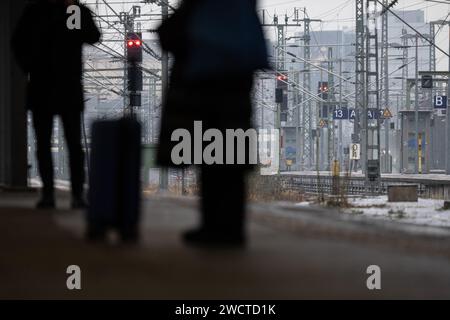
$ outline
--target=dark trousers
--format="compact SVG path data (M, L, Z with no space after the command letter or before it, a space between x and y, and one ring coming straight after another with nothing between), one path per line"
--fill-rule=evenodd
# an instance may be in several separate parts
M208 166L206 165L201 167L201 223L202 227L217 234L221 234L225 236L239 236L244 234L245 220L246 191L245 184L245 180L246 170L224 166Z
M43 191L44 195L49 196L53 195L54 191L54 179L53 162L51 150L51 140L53 128L53 123L54 113L45 111L33 111L32 115L37 144L36 151L39 171L43 184ZM69 153L70 170L72 194L75 197L80 197L83 192L83 186L85 177L84 166L84 155L81 143L81 113L78 111L66 111L59 115L62 121L67 146Z

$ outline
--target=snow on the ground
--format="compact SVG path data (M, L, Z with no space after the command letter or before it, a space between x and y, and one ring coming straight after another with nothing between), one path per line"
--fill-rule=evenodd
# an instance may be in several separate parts
M67 191L70 190L70 183L69 181L56 179L55 182L55 186L58 190L59 189ZM38 188L42 187L42 183L40 179L30 179L30 186L33 187Z
M297 203L294 205L301 207L306 207L310 205L310 203L308 202L299 202L301 203Z
M393 203L387 201L387 196L380 196L378 197L354 198L349 200L353 207L344 210L344 212L354 214L361 214L365 216L381 219L390 220L394 220L407 223L412 223L422 225L446 227L450 227L450 210L442 210L444 202L443 200L421 199L417 202L399 202Z

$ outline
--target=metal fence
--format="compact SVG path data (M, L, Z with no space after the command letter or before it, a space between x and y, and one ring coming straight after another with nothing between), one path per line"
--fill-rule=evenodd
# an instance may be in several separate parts
M332 194L337 189L339 194L354 195L362 195L373 194L386 195L387 193L388 186L397 185L414 184L418 186L418 190L419 196L428 197L436 197L438 192L431 192L438 186L434 183L425 183L421 182L413 183L410 181L406 182L401 180L383 179L382 180L380 185L368 185L363 177L348 177L342 176L333 183L334 178L331 176L315 176L311 175L285 176L278 176L280 187L285 190L319 194ZM448 187L450 190L450 185L439 185L439 190L444 190L440 192L444 195Z

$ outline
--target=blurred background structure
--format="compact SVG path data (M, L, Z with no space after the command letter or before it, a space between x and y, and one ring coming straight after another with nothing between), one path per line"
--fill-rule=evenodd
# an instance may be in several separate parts
M342 173L351 167L350 147L356 143L361 145L363 158L365 153L364 140L359 137L354 118L358 113L359 81L357 67L358 55L356 44L358 31L355 27L354 7L363 5L361 1L343 1L317 17L312 16L308 7L296 7L295 1L290 4L267 0L260 3L259 13L266 32L274 71L261 72L256 81L254 96L254 124L260 129L281 129L281 148L268 153L279 156L279 171L331 171L336 160ZM376 145L379 170L383 173L447 173L448 156L440 145L439 137L446 131L446 109L434 102L447 95L447 56L440 51L447 50L449 20L442 3L430 1L418 1L412 4L395 3L391 8L392 12L380 14L389 1L371 1L378 5L366 12L364 1L363 14L358 17L366 27L366 15L378 17L376 54L379 61L377 83L380 94L376 97L378 105L367 105L367 109L380 109L381 119L367 122L369 126L378 123L379 141ZM160 51L155 31L163 16L171 13L177 4L164 1L140 1L133 2L96 0L84 2L90 7L104 35L101 44L86 48L84 77L86 105L85 120L86 149L89 149L91 123L97 119L115 118L122 115L129 104L130 94L126 86L132 74L127 70L127 39L133 34L138 34L141 39L142 61L141 68L135 72L142 78L142 85L133 97L138 96L136 114L143 124L142 141L146 157L143 179L148 187L157 188L181 184L183 174L172 171L168 174L151 168L154 149L158 139L161 101L171 59ZM9 170L3 160L2 180L25 184L25 175L34 182L38 179L34 151L34 138L30 118L26 117L28 150L21 150L21 160L9 162L18 166L18 170ZM68 180L67 157L60 127L57 122L54 129L53 146L57 178L62 181ZM435 72L431 90L419 85L416 93L414 82L426 72ZM23 122L24 114L5 112L5 118ZM354 163L353 169L364 173L366 169L361 160ZM5 151L20 146L5 140L2 145ZM19 126L15 125L15 142L23 133ZM22 92L19 85L11 87L10 95ZM417 44L417 71L416 66L415 30L420 34ZM19 172L25 160L29 166L29 172ZM186 185L192 182L192 172L187 172ZM416 99L420 117L416 127ZM7 120L3 129L15 123ZM21 11L19 2L14 12ZM7 46L2 46L8 59ZM282 93L279 103L276 92Z

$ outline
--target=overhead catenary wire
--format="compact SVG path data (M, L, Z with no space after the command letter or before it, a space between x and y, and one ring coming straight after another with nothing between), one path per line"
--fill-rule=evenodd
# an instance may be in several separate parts
M423 39L438 50L445 55L450 58L450 54L445 51L438 46L431 40L427 37L425 36L410 24L393 11L382 3L380 0L376 0L379 4L394 16L402 22L412 30L421 38Z

